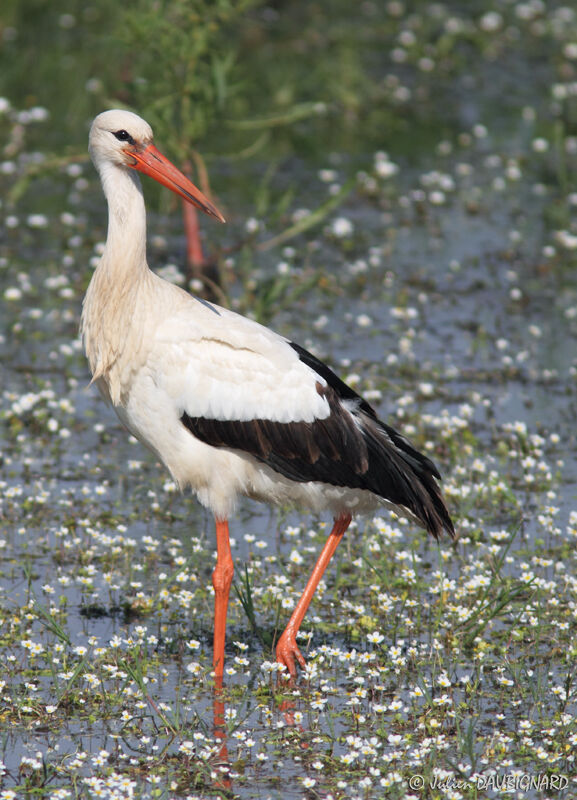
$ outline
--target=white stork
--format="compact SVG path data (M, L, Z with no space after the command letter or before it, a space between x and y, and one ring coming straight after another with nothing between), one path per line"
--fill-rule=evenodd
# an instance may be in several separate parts
M80 325L93 379L126 428L164 463L180 488L190 487L216 518L217 563L213 573L215 604L213 667L217 678L223 675L226 617L233 567L227 523L240 495L275 504L289 504L334 515L334 525L305 589L276 647L276 658L294 677L297 663L306 665L295 638L316 588L354 514L368 512L383 504L397 508L438 538L443 530L454 536L454 528L436 480L440 476L434 464L394 429L379 420L371 406L305 349L253 321L198 298L158 277L147 265L145 204L137 171L147 174L217 220L225 221L213 204L154 147L151 127L135 113L115 109L97 115L90 130L89 152L101 179L109 210L107 244L87 290Z

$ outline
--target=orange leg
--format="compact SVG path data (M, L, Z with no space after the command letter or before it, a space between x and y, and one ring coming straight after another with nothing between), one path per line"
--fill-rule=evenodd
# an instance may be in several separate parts
M286 665L291 677L296 677L296 669L295 658L303 669L307 665L296 643L296 636L319 583L331 559L351 521L351 514L344 514L336 519L332 530L317 561L301 597L287 625L276 646L276 655L278 663Z
M228 774L228 764L229 764L225 722L225 709L222 691L222 675L215 677L215 684L213 704L213 720L214 738L222 743L218 753L216 765L222 773L222 779L217 780L215 784L216 788L230 791L232 787L232 782Z
M213 716L214 738L222 742L217 759L217 767L228 767L228 754L225 723L225 710L222 691L223 685L224 651L225 645L227 613L230 588L234 572L234 568L230 546L228 521L216 519L217 562L212 577L213 586L215 591L214 636L213 653L213 664L215 675L215 683L213 705ZM222 778L215 783L217 789L229 791L233 785L225 770Z
M186 241L187 265L194 277L198 277L205 262L200 236L200 227L196 210L187 200L182 201L183 218ZM188 161L184 163L184 170L187 175L190 175L192 171L192 164Z
M183 201L183 216L187 250L187 263L194 276L200 273L205 262L200 236L200 227L198 221L198 216L194 207L190 205L187 201Z
M222 686L222 679L224 664L224 654L226 630L226 622L230 588L234 571L232 556L230 547L228 521L216 519L217 562L212 577L213 586L215 591L214 638L213 651L213 665L218 685Z

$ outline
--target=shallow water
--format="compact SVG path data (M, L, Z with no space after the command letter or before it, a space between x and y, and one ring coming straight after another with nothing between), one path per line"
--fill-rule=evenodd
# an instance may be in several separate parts
M577 33L577 21L561 26L559 9L524 20L530 3L499 10L526 40L503 61L481 56L467 67L473 78L440 66L435 76L446 98L454 87L455 107L443 135L412 153L407 139L382 143L399 169L385 177L382 155L340 153L320 165L293 161L278 175L279 191L294 183L294 202L282 221L261 219L257 243L282 230L299 207L313 208L355 172L357 183L346 200L320 226L276 249L236 252L225 270L233 306L245 312L257 307L266 323L320 355L374 404L383 418L404 430L438 462L461 537L458 547L428 542L422 533L394 518L355 521L305 621L311 670L293 689L277 688L270 641L287 618L325 536L328 520L243 503L231 524L238 587L248 570L257 634L235 594L231 603L224 696L228 759L213 729L214 689L211 674L213 523L194 501L177 493L167 474L125 433L92 387L77 336L81 299L105 228L100 188L88 164L44 180L14 208L4 201L0 235L0 419L0 645L3 790L50 797L215 796L294 798L433 796L432 777L450 782L436 797L499 796L481 781L488 775L561 775L574 782L577 735L574 676L576 609L575 559L577 470L575 453L577 301L571 119L551 101L552 82L575 78L574 57L545 67ZM243 176L260 171L241 164L229 195L217 168L213 180L232 211L228 230L204 223L206 237L227 247L242 239L254 207L242 206ZM150 263L155 269L183 260L183 244L177 207L169 215L150 213ZM506 35L480 28L481 5L468 19L488 49ZM424 774L430 794L409 782ZM274 301L263 301L264 286L278 289ZM533 787L523 797L551 796ZM553 796L570 798L573 784Z

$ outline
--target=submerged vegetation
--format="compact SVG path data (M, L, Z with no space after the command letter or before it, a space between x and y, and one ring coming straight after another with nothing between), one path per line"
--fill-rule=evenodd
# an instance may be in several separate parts
M575 453L577 302L576 258L577 12L568 5L518 2L344 4L320 1L306 4L212 3L58 4L6 2L0 15L0 187L0 659L0 798L324 798L390 798L571 797L576 794L577 468ZM213 523L124 431L91 388L77 332L82 296L105 235L102 193L84 155L87 124L108 102L126 104L155 119L158 145L186 159L190 139L206 161L211 186L230 212L227 230L204 226L225 279L225 302L266 322L321 355L376 408L437 461L461 539L436 543L390 512L354 522L317 593L301 635L308 668L292 687L279 676L272 649L308 576L331 520L244 504L231 525L237 589L231 601L225 689L215 695L211 672ZM180 215L151 213L149 262L165 278L185 283ZM171 43L180 42L178 65L185 64L184 23L172 30L175 14L199 14L193 37L203 69L169 78ZM201 74L206 95L191 93ZM144 56L148 41L158 69Z

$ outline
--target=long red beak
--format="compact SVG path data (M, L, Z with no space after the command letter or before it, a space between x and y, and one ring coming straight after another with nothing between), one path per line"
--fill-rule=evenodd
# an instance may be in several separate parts
M129 166L151 177L209 215L224 223L225 219L218 210L190 180L167 159L154 145L150 144L143 150L139 152L131 149L125 151L134 161Z

